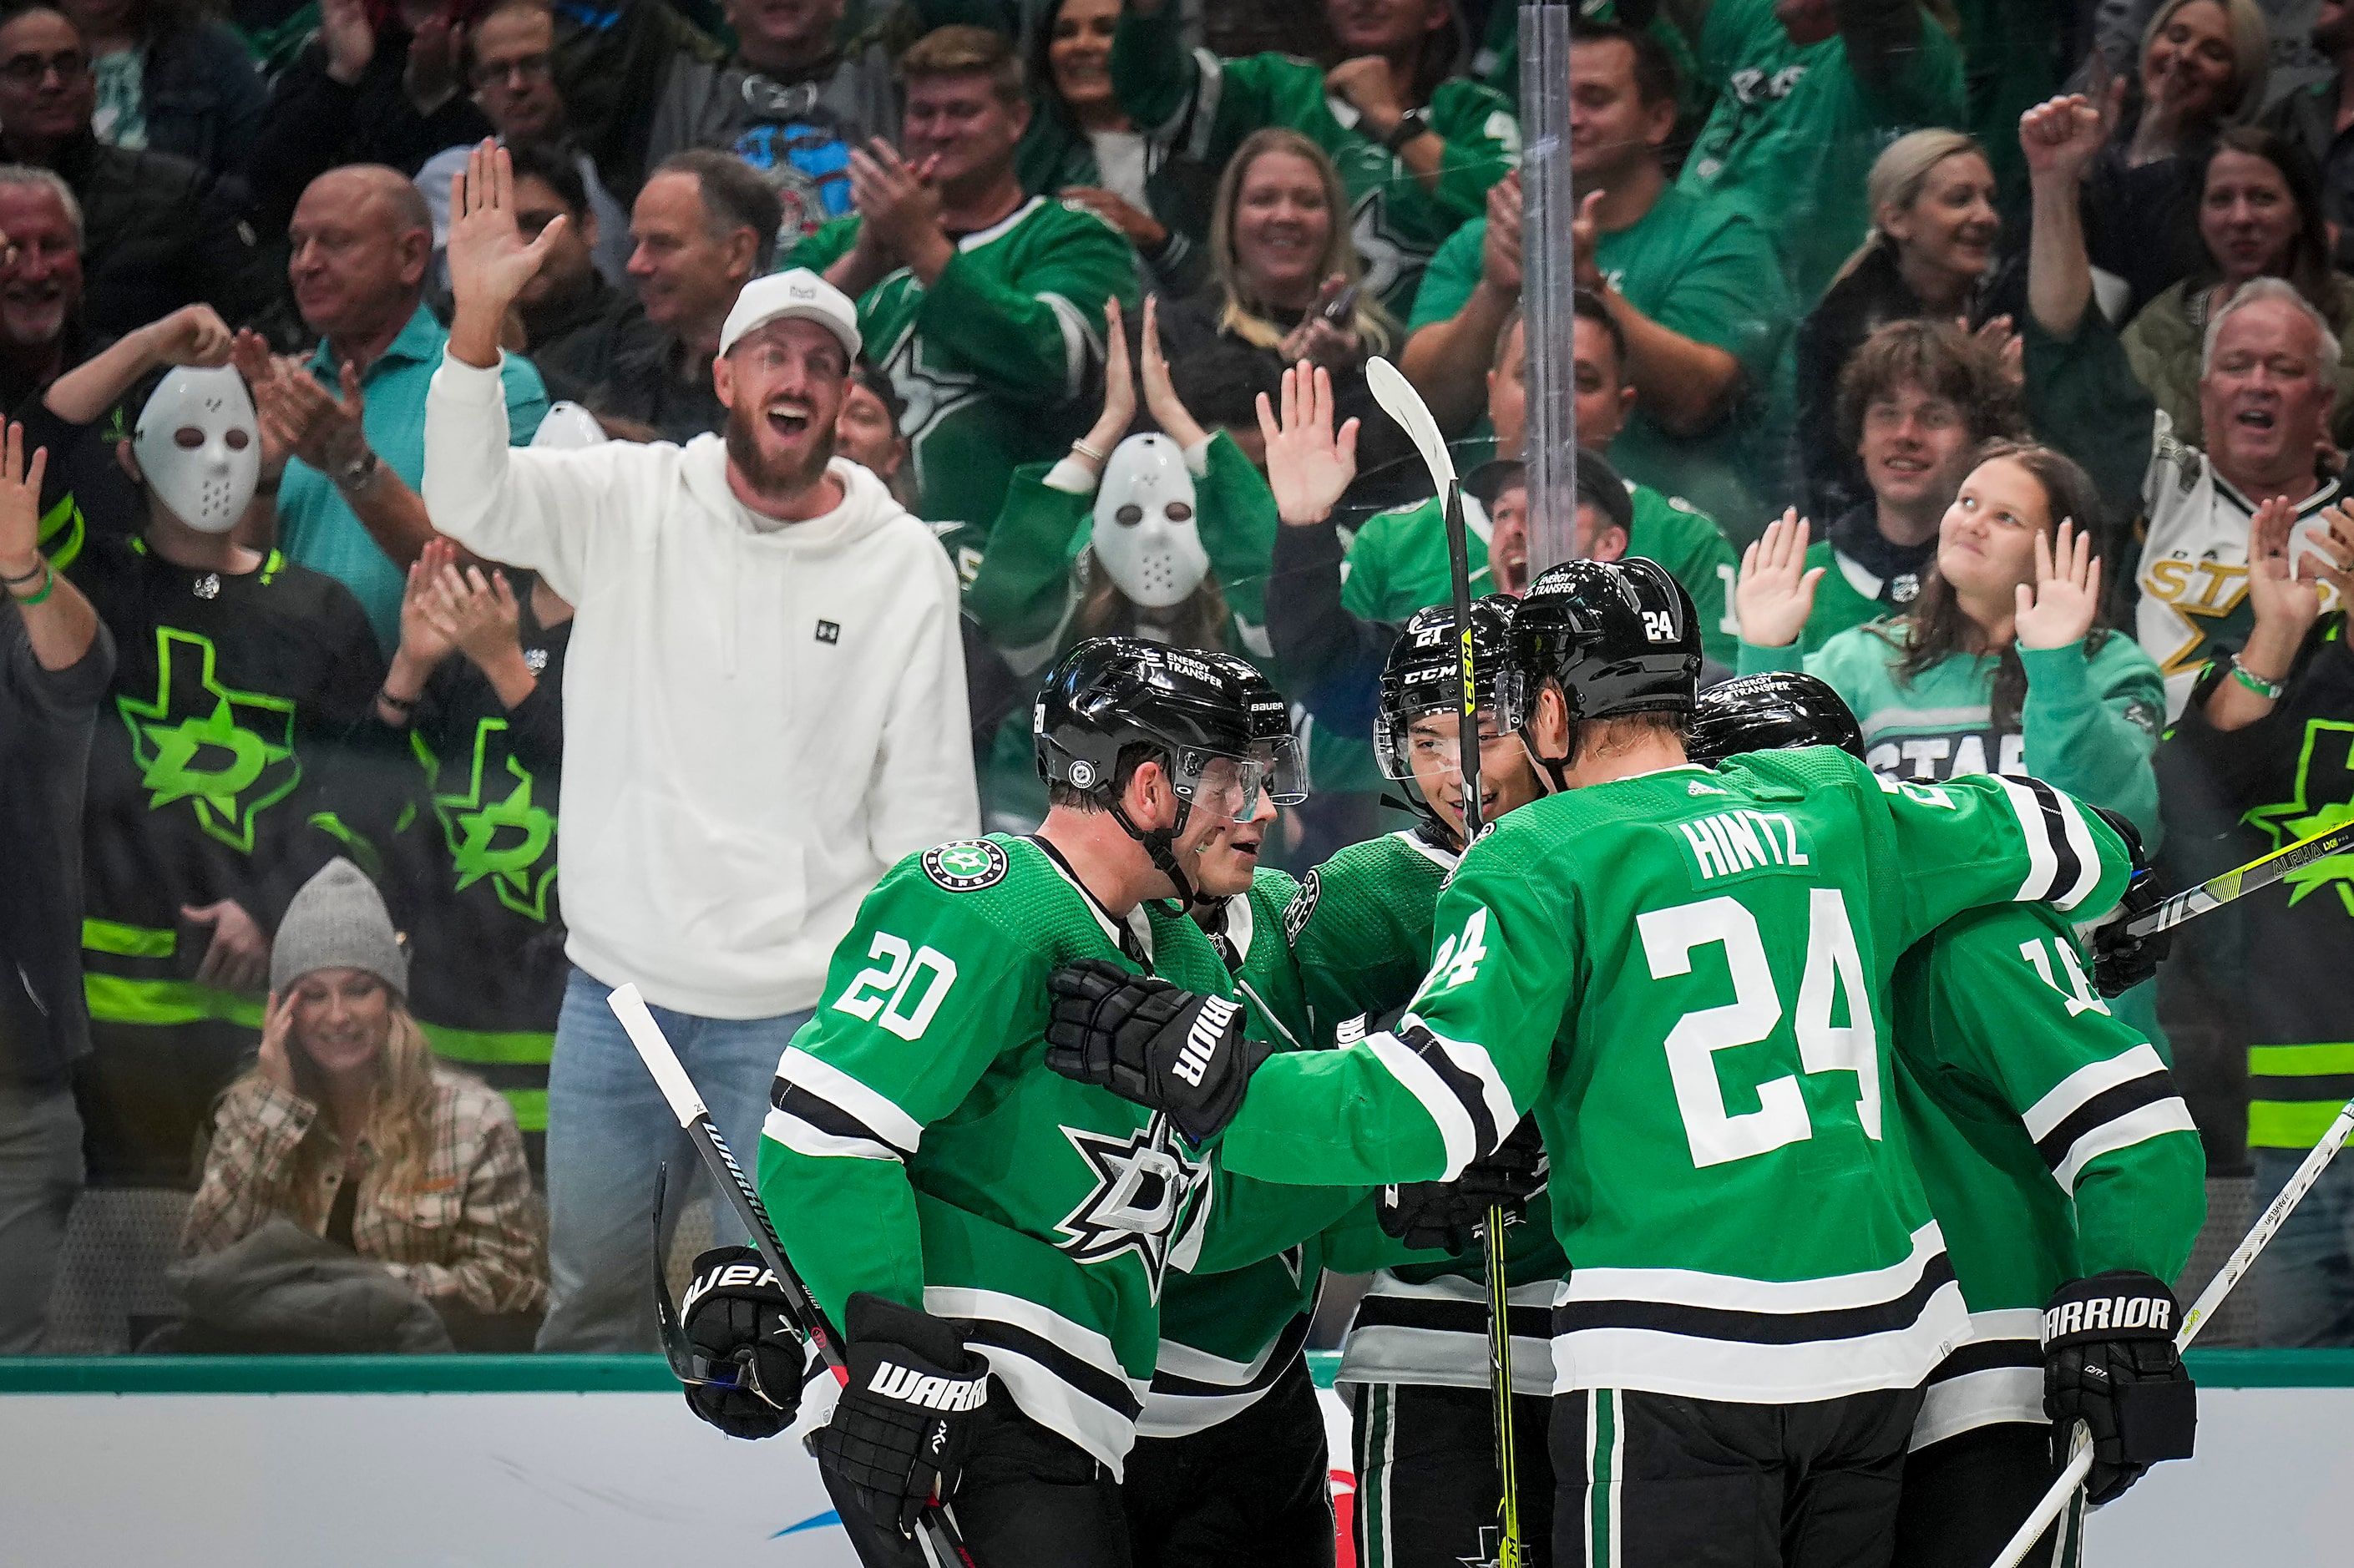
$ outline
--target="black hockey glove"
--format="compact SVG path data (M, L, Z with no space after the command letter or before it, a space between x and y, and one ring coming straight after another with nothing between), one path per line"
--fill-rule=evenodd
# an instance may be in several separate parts
M715 1248L698 1255L684 1299L682 1326L693 1350L705 1364L695 1370L709 1378L734 1378L737 1387L712 1383L686 1386L685 1401L696 1415L733 1437L754 1439L774 1436L792 1424L800 1404L806 1350L781 1288L755 1249L746 1246Z
M861 1291L849 1297L845 1315L847 1380L829 1424L812 1436L811 1446L822 1469L841 1482L881 1527L911 1536L926 1506L953 1494L989 1394L987 1361L968 1349L951 1322Z
M1166 1112L1176 1128L1196 1145L1216 1136L1239 1110L1250 1074L1267 1053L1266 1046L1244 1039L1245 1014L1240 1003L1188 991L1159 978L1130 973L1107 959L1093 959L1057 969L1047 980L1055 999L1046 1036L1048 1066L1068 1078L1097 1086L1142 1107Z
M1412 1249L1442 1251L1453 1256L1470 1251L1491 1207L1502 1207L1513 1220L1524 1216L1529 1197L1544 1187L1546 1177L1544 1152L1532 1117L1526 1117L1499 1148L1467 1166L1456 1181L1406 1183L1383 1188L1376 1202L1376 1216L1384 1233Z
M2180 1326L2179 1303L2164 1282L2137 1270L2113 1270L2064 1285L2046 1308L2043 1331L2045 1411L2053 1422L2054 1463L2064 1460L2078 1419L2089 1425L2094 1458L2087 1481L2087 1495L2094 1503L2106 1503L2124 1494L2153 1462L2191 1457L2196 1418L2195 1388L2178 1354L2174 1338Z
M2167 895L2149 865L2139 832L2130 820L2111 809L2096 806L2089 808L2126 842L2131 855L2132 877L2115 912L2093 932L2094 983L2103 997L2113 998L2153 977L2170 948L2170 931L2137 938L2125 934L2127 921L2162 904Z

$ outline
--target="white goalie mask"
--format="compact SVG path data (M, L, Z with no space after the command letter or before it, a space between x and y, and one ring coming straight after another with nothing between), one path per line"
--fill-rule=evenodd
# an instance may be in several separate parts
M529 445L535 450L578 450L606 443L610 438L592 414L579 403L562 399L549 406Z
M241 375L232 366L208 368L176 367L164 376L141 411L133 437L133 454L148 486L175 516L200 533L227 534L244 514L258 487L261 452L255 408Z
M1139 606L1162 609L1180 604L1196 590L1211 565L1198 533L1193 481L1177 444L1165 435L1147 433L1127 438L1112 451L1095 498L1091 546L1097 561L1121 592Z

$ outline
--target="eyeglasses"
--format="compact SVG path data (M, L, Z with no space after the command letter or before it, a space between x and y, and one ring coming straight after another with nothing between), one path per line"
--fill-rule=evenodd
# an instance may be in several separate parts
M476 63L470 78L478 90L503 84L519 75L527 83L546 79L553 74L551 55L543 52L506 60L486 60Z
M12 57L0 63L0 76L14 85L28 88L37 87L54 70L61 82L71 83L87 75L90 68L90 57L77 50L65 50L50 55L27 53Z

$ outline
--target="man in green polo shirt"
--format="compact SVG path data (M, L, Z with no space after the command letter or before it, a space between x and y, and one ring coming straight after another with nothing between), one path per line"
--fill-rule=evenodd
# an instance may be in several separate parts
M1637 400L1607 456L1633 481L1691 495L1720 515L1744 521L1757 507L1747 478L1757 418L1787 323L1796 317L1768 233L1737 204L1678 188L1661 161L1677 122L1677 72L1671 55L1652 35L1580 20L1570 48L1571 166L1582 209L1574 232L1577 283L1604 300L1628 344L1625 369ZM1518 285L1512 257L1488 246L1486 217L1459 230L1435 256L1416 298L1402 366L1440 408L1469 408L1473 383ZM1501 249L1516 254L1516 235Z
M303 322L323 340L306 366L240 357L264 417L266 493L280 464L276 504L278 545L291 560L342 581L359 600L384 651L396 647L406 570L435 533L421 497L424 411L431 375L441 361L447 332L422 304L422 282L434 249L429 211L412 183L387 166L350 164L323 174L306 189L291 222L289 275ZM548 405L541 378L529 362L509 355L501 369L513 443L527 445Z
M1967 113L1960 47L1914 0L1676 0L1665 8L1692 38L1704 74L1721 94L1679 177L1681 189L1736 198L1775 238L1791 295L1801 312L1811 310L1842 262L1863 239L1872 221L1865 182L1873 160L1895 137L1929 125L1964 125Z

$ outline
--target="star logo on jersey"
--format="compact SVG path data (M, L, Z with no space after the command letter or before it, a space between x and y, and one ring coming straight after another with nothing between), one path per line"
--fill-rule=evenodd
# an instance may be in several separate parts
M511 911L537 922L546 922L547 895L558 871L547 854L558 822L556 815L534 804L534 776L510 753L500 758L496 767L491 766L494 738L508 732L507 720L487 717L477 725L467 793L435 793L432 801L456 874L456 892L488 879L501 903ZM495 785L502 772L512 781L503 798L486 799L485 779Z
M931 365L921 335L910 331L886 363L886 373L905 408L900 426L919 462L918 487L929 482L921 471L928 439L953 415L983 397L976 375Z
M920 864L928 877L945 889L957 892L974 891L992 886L1004 878L1009 867L1008 857L1000 846L985 839L952 842L928 849L920 858Z
M1067 1239L1055 1244L1082 1265L1107 1263L1132 1252L1143 1266L1152 1299L1158 1301L1175 1224L1192 1191L1206 1176L1206 1165L1183 1157L1165 1115L1156 1113L1146 1126L1122 1138L1065 1126L1060 1129L1096 1176L1094 1187L1055 1228Z
M2270 834L2276 848L2354 820L2354 723L2317 719L2308 721L2299 755L2294 793L2290 801L2249 811L2245 820ZM2290 889L2288 903L2292 907L2332 884L2348 915L2354 917L2354 853L2326 856L2289 873L2284 880Z
M2206 662L2211 643L2245 603L2247 589L2245 563L2226 563L2209 558L2193 559L2179 552L2145 564L2139 583L2145 595L2176 612L2190 629L2190 636L2159 662L2163 679L2195 672Z
M151 811L187 800L203 832L242 853L251 853L257 816L292 791L302 776L293 750L294 704L282 698L229 688L216 678L216 650L208 638L163 626L156 630L157 669L155 695L151 702L125 694L116 697L118 711L130 733L133 761L140 768Z
M1483 1526L1479 1528L1478 1547L1474 1555L1458 1556L1456 1560L1467 1568L1498 1568L1501 1547L1500 1526Z

